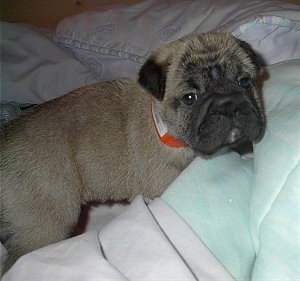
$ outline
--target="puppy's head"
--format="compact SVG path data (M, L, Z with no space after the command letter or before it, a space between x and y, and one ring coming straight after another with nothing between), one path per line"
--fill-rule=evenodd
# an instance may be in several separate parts
M263 134L265 125L265 120L258 92L257 79L260 72L260 67L257 57L248 44L226 33L208 33L197 36L186 37L176 41L153 52L141 69L139 75L139 83L155 97L154 103L169 131L174 137L182 141L201 155L209 155L224 147L233 147L245 142L258 140Z

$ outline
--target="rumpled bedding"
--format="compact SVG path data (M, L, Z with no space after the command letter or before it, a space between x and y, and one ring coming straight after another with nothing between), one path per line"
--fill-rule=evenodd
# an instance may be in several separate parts
M4 276L3 281L16 280L28 281L37 280L70 280L74 281L117 280L149 280L153 281L170 280L174 281L215 280L234 280L231 276L204 245L195 234L168 205L159 198L147 204L140 195L133 202L127 211L114 220L100 232L91 231L60 243L54 244L22 257L8 273Z
M265 135L261 142L255 144L253 158L243 157L235 153L228 154L208 160L196 159L167 190L162 197L191 227L206 245L237 280L300 280L300 167L299 163L300 157L300 60L293 60L274 65L268 68L269 72L269 79L265 82L263 90L264 104L267 116L267 125Z
M104 209L98 209L102 216L92 216L92 227L87 226L87 233L47 247L27 255L20 259L2 280L222 280L300 280L300 173L299 169L300 147L300 47L299 33L300 8L295 6L276 1L245 1L241 0L223 1L202 0L200 6L199 1L160 1L148 0L132 6L96 11L63 21L53 35L29 26L1 23L1 103L10 104L14 102L18 104L39 103L56 98L77 87L103 80L123 77L136 74L151 48L168 42L192 32L199 33L214 29L230 31L239 38L248 42L266 58L269 77L264 83L263 93L264 103L267 114L267 130L262 141L254 145L254 152L251 157L230 153L207 160L197 158L166 191L160 199L150 202L138 197L128 210L122 207L113 216L123 213L114 220L103 215ZM103 221L109 224L103 229ZM131 23L126 25L124 19ZM50 38L54 35L56 42Z
M153 48L166 44L191 33L197 34L209 31L225 31L233 33L236 37L246 41L263 57L267 65L282 61L300 58L300 6L272 0L203 0L199 1L189 0L184 1L176 0L159 1L155 0L146 0L130 6L103 7L61 21L56 30L49 33L27 25L0 22L1 72L1 103L14 101L20 104L33 103L41 103L58 97L76 88L99 81L115 79L136 75L145 60Z
M5 103L14 102L21 105L42 103L57 98L70 91L85 85L97 82L89 70L67 50L59 47L52 39L53 31L43 30L33 26L0 22L1 36L0 44L1 52L1 103Z

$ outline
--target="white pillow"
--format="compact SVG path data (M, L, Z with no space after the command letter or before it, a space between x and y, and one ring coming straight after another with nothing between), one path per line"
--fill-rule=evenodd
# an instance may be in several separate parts
M71 49L77 58L91 70L99 80L103 80L130 76L136 73L152 49L191 33L197 34L213 30L231 31L236 36L252 44L262 55L268 65L276 62L300 57L299 37L300 6L274 1L221 0L217 1L210 0L194 1L159 1L151 0L128 6L121 6L96 10L69 18L62 21L57 28L54 39L62 45ZM95 63L101 64L102 72L94 71Z
M233 34L240 39L248 42L251 44L252 48L262 55L267 65L276 64L274 63L300 58L300 23L299 21L277 16L259 16L233 30ZM300 11L298 17L300 19Z
M214 30L228 30L238 37L248 42L261 53L268 64L300 57L299 32L300 7L276 1L213 0L191 1L160 1L150 0L134 5L100 9L87 13L63 20L59 25L53 37L58 43L53 42L52 35L37 28L26 25L4 23L0 23L1 33L0 47L1 51L1 103L14 101L19 104L40 103L56 98L76 88L99 81L115 79L135 75L153 48L167 43L192 32L199 33Z

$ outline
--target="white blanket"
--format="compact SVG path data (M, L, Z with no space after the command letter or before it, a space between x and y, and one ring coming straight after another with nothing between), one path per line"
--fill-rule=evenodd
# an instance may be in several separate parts
M3 278L3 281L15 280L30 281L34 280L45 281L53 280L57 281L62 280L82 281L97 280L149 280L153 281L174 280L234 280L231 276L204 245L195 234L181 219L177 214L160 199L156 199L148 204L141 197L137 197L124 214L115 219L101 231L91 231L84 234L38 250L22 257Z

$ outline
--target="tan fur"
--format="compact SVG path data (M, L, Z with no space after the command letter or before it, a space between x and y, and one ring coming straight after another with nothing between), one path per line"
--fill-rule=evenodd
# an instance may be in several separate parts
M191 161L197 154L190 147L178 148L170 148L159 141L151 115L151 105L153 104L176 137L180 137L180 128L187 127L189 121L184 115L177 117L171 102L172 98L184 94L187 89L179 83L184 75L180 61L181 56L188 51L195 62L201 64L197 48L205 51L205 45L210 41L222 48L227 44L230 55L230 48L234 47L234 52L239 50L236 39L231 36L215 34L184 38L158 50L150 57L166 75L165 99L161 100L157 99L141 86L136 78L102 83L84 87L53 101L29 109L27 113L6 125L1 131L1 238L10 253L6 265L6 270L22 255L38 248L67 238L76 224L80 211L80 205L93 200L104 202L111 200L130 200L139 194L152 198L160 195L166 188ZM238 55L249 69L249 73L254 77L255 73L243 52ZM253 94L258 94L253 86Z
M20 233L13 233L23 245L7 245L12 260L24 253L65 238L69 235L77 221L80 210L80 204L93 200L105 201L131 199L140 193L147 197L158 197L191 160L193 155L189 148L175 149L170 148L158 141L151 114L151 96L142 89L135 80L125 80L121 82L109 82L86 87L49 103L33 108L31 112L9 124L5 130L5 135L1 140L1 193L3 220L12 223L20 229ZM22 208L22 213L17 212L16 208Z

